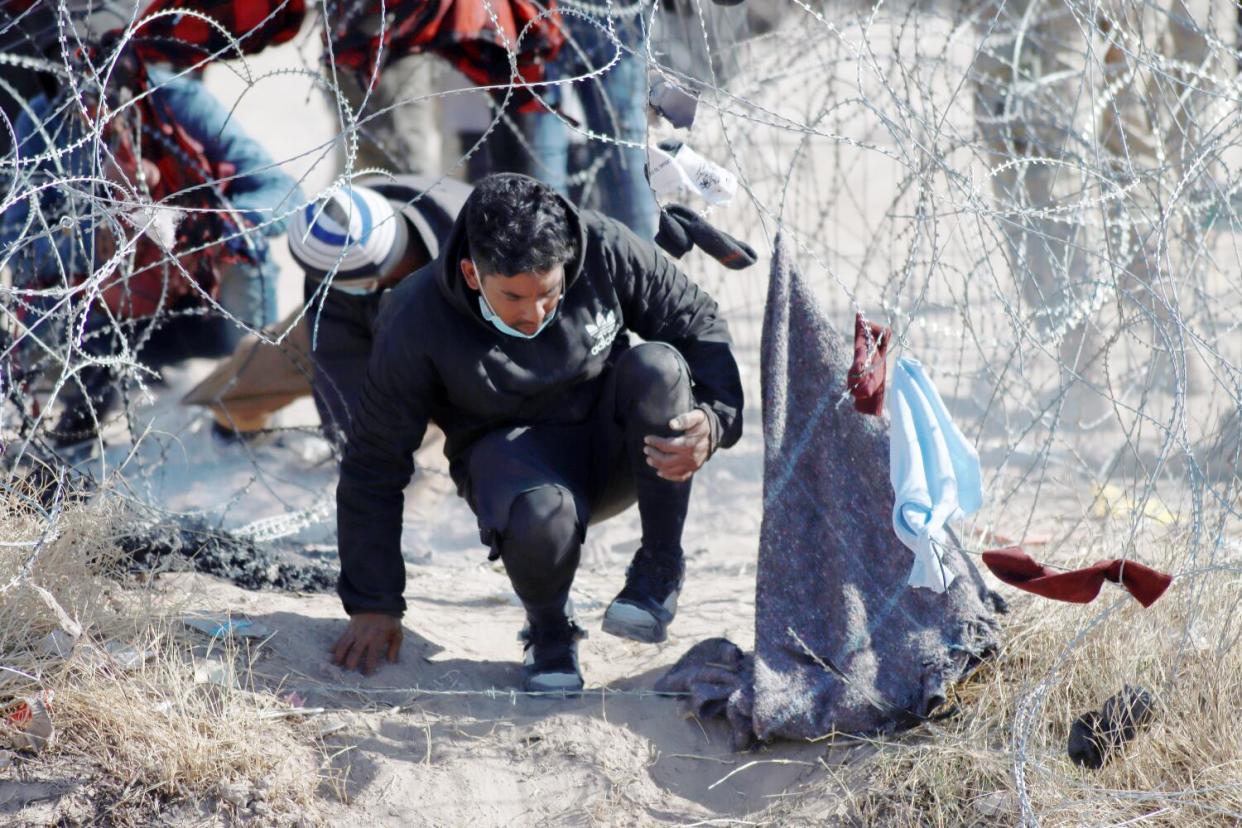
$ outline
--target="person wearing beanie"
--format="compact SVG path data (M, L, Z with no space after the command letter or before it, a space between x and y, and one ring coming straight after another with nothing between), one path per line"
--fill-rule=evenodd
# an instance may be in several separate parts
M604 614L603 631L640 642L661 642L674 615L684 576L682 541L692 477L717 449L732 446L742 433L743 392L728 330L715 301L652 245L612 218L576 207L544 184L521 174L497 174L481 180L460 213L441 256L390 291L377 318L375 343L343 457L337 499L340 575L337 589L351 620L332 651L334 662L370 674L384 657L396 661L402 637L405 573L400 547L404 490L413 475L413 457L431 423L443 429L451 476L478 519L481 541L500 559L525 610L525 690L575 694L583 685L576 644L583 633L569 607L569 595L588 527L638 504L642 541L626 573L624 586ZM644 340L631 346L629 331Z
M314 400L326 434L339 440L346 433L360 392L373 342L372 328L386 290L437 257L471 188L453 179L418 176L376 177L361 178L354 185L330 191L325 197L308 204L292 218L288 235L290 252L305 274L304 292L312 360Z

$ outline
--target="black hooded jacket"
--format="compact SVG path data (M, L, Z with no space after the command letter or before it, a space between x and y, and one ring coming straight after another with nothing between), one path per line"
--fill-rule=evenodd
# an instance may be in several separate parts
M590 416L602 388L601 373L628 344L627 329L647 340L668 342L682 354L691 370L696 400L708 412L716 447L730 447L739 439L742 428L743 392L726 325L714 300L657 250L620 223L592 211L579 212L566 202L571 222L581 238L576 259L565 266L565 289L553 321L533 340L506 336L481 316L477 293L466 285L458 262L469 255L463 209L439 258L406 279L386 295L376 325L376 341L342 465L337 493L339 549L342 569L337 588L347 612L403 613L405 576L400 547L405 489L413 473L413 454L432 421L446 432L445 454L459 491L465 493L464 452L477 438L496 429L523 424L581 423Z

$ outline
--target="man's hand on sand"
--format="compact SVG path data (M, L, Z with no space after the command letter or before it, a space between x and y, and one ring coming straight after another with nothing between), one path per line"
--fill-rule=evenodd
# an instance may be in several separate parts
M346 630L335 644L332 653L332 662L350 671L361 669L364 675L371 675L378 668L381 655L386 655L388 662L397 663L403 635L401 619L393 616L376 613L357 613L352 616Z
M656 469L661 478L677 482L689 480L698 469L702 467L711 454L711 427L706 413L700 409L693 409L674 418L669 424L670 429L683 432L679 437L663 438L649 435L645 439L644 451L649 465Z

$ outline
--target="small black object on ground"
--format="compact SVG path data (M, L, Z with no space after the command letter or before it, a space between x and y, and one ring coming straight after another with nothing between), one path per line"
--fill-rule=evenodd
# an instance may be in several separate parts
M1099 769L1119 752L1124 744L1134 739L1140 729L1150 723L1154 713L1154 700L1150 693L1143 688L1126 685L1122 691L1106 700L1100 711L1090 711L1082 715L1072 723L1067 749L1070 757L1076 764L1092 769Z

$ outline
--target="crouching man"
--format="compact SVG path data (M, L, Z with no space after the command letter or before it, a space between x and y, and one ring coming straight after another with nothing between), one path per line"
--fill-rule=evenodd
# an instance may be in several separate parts
M638 503L643 536L620 592L604 614L603 631L642 642L661 642L674 615L684 571L681 539L693 475L718 448L732 446L741 435L743 395L726 325L714 301L661 254L611 218L575 208L547 187L525 175L503 174L485 178L468 198L441 257L391 290L380 312L374 348L344 456L337 496L341 572L338 589L351 620L332 653L337 663L371 672L382 656L395 661L400 644L405 576L400 546L404 489L412 476L412 458L430 421L443 428L452 477L477 516L482 539L502 561L525 610L525 687L533 691L578 691L583 685L576 649L582 632L565 607L587 528ZM627 330L645 340L631 348Z

